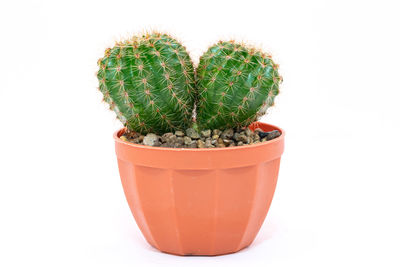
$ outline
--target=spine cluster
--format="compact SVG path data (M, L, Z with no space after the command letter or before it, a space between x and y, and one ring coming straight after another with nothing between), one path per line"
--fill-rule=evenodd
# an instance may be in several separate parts
M195 88L194 69L190 58L184 47L173 38L165 34L154 33L134 37L128 40L118 43L112 48L107 49L103 58L98 60L99 70L97 74L99 82L99 89L103 94L104 100L117 115L118 119L131 131L142 133L154 132L162 133L185 128L191 123L192 112L195 99Z
M265 114L267 108L273 105L275 96L279 93L279 85L282 79L278 72L278 65L272 61L271 56L253 48L248 48L246 46L233 42L222 42L210 47L206 53L200 58L200 62L197 71L197 88L198 92L197 115L197 122L201 128L214 128L243 127L249 125L260 117Z

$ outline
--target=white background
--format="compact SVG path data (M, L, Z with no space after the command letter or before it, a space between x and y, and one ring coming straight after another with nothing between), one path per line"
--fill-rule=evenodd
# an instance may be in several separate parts
M81 1L2 1L0 5L0 78L0 266L205 266L352 266L400 266L400 174L399 170L400 128L399 124L400 74L400 7L397 1L193 1ZM146 243L134 221L124 197L119 178L112 135L121 125L101 101L101 94L97 91L96 62L105 49L121 38L126 37L144 29L156 29L169 32L181 39L190 51L195 61L207 47L220 39L232 38L248 41L269 51L280 65L284 82L275 106L262 120L283 127L287 132L286 145L275 197L266 220L254 243L247 249L232 255L216 257L177 257L158 252Z

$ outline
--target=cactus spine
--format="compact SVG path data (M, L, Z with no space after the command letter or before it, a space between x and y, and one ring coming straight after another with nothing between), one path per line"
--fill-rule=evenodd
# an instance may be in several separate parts
M117 115L118 119L131 131L139 132L144 134L149 132L162 133L187 127L191 122L192 112L195 97L194 90L194 71L192 62L184 47L174 39L166 34L153 33L134 37L128 40L116 43L114 47L106 50L103 58L98 60L99 70L97 74L99 82L99 90L104 94L104 100Z
M218 128L222 129L232 127L243 127L249 125L260 117L265 114L267 108L273 105L275 96L279 93L279 84L282 80L278 72L278 66L272 60L270 56L258 50L233 42L221 42L210 47L206 53L200 58L200 62L197 71L197 88L199 96L197 107L197 122L201 128Z

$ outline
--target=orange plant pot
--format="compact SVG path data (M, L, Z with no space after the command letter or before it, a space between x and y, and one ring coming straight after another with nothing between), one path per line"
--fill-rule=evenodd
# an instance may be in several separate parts
M252 129L259 127L264 131L279 130L283 135L270 141L252 145L225 148L185 149L152 147L125 142L119 138L126 129L122 129L114 134L120 176L127 201L135 219L146 240L154 247L161 251L178 255L218 255L236 252L250 245L255 238L266 216L273 197L277 181L281 157L284 147L284 132L278 127L263 123L257 122L251 125Z

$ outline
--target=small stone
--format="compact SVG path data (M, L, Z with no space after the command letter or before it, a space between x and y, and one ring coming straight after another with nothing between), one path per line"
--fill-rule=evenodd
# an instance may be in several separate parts
M159 146L162 147L173 147L173 145L168 143L163 143Z
M251 128L246 128L245 131L246 136L248 136L248 137L252 135L253 133L254 132L249 129Z
M248 137L248 141L247 144L253 144L253 138L252 137Z
M211 148L215 146L213 145L211 139L206 139L205 143L205 147L207 148Z
M259 135L261 139L265 138L268 134L268 132L265 132L261 131L257 133L259 134L257 135Z
M120 139L124 141L128 141L127 137L125 136L121 136Z
M239 134L238 138L235 140L240 141L244 143L248 143L249 142L249 138L242 132L243 133Z
M170 139L167 139L167 143L175 143L177 138L175 135L173 135L168 138Z
M213 140L217 140L219 137L219 135L213 135L212 138Z
M220 148L224 147L226 146L222 143L223 144L219 143L218 142L217 147Z
M197 140L197 147L200 148L205 148L205 142L201 140Z
M221 138L226 139L231 139L233 137L234 133L233 129L227 129L223 131L221 135Z
M217 143L217 139L212 139L211 142L212 145L216 145Z
M138 140L140 139L138 138L134 138L136 139L132 139L131 142L136 144L140 144L142 142Z
M239 139L240 133L236 132L235 132L233 136L233 139L237 141L239 141Z
M224 142L222 138L219 138L217 141L218 144L223 144Z
M184 132L177 130L179 131L175 131L175 135L178 137L183 137L184 136Z
M177 148L183 148L184 146L182 142L182 144L178 143L176 143L172 145L174 146L172 147Z
M211 130L210 129L206 129L208 130L201 131L201 135L206 138L210 137L211 135Z
M147 134L144 138L143 141L144 146L145 145L152 146L158 146L160 145L159 138L158 136L152 133Z
M281 134L278 130L274 130L267 133L269 134L265 137L267 137L267 140L271 140L276 138L280 136Z
M271 140L280 136L282 134L277 130L272 130L274 131L264 132L260 132L258 133L261 139L262 138L267 138L267 140Z
M139 143L143 142L144 140L145 135L144 137L144 135L140 135L138 138Z
M197 148L197 142L196 141L192 141L191 143L186 146L189 148Z
M218 129L214 129L212 132L212 135L218 135L218 137L221 133L222 132Z
M176 137L173 133L169 132L170 133L166 133L161 136L161 141L164 143L170 143L176 140Z
M129 139L134 139L140 136L140 134L136 132L131 131L127 131L124 135Z
M186 135L191 138L194 139L199 139L200 137L199 133L194 129L193 128L190 128L186 129Z
M257 134L255 134L252 136L254 141L260 141L260 136Z
M261 143L260 142L260 141L254 141L253 144Z
M184 143L184 138L182 137L177 137L175 143L176 144L178 144L183 145Z
M233 142L228 146L231 147L235 147L236 146L234 142Z
M184 140L184 144L187 145L191 144L192 143L192 139L190 137L186 136L182 139Z
M245 144L241 141L240 140L237 144L237 146L243 146Z
M223 143L227 146L228 146L235 141L232 140L226 139L223 139Z

